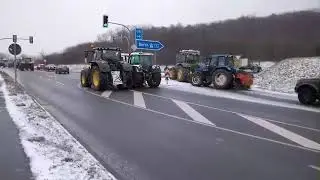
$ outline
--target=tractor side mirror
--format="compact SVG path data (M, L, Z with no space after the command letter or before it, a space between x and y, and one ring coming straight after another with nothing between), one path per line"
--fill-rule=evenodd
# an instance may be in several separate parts
M89 52L85 51L85 63L87 63L88 53Z

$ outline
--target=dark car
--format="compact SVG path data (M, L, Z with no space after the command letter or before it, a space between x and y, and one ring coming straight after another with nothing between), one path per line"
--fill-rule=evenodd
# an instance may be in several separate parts
M69 70L68 66L62 65L60 65L56 67L55 72L57 74L69 74Z
M320 100L320 78L314 78L310 79L301 79L297 81L295 88L295 92L298 93L298 97L299 101L303 104L309 105L313 104L318 100Z
M56 67L54 64L48 64L50 65L46 65L45 68L46 71L55 71Z

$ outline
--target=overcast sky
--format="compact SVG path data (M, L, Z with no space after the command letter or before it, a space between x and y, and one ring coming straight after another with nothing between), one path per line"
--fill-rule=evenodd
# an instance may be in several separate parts
M1 0L0 9L0 38L5 37L11 37L13 33L21 37L27 37L30 35L34 35L34 44L30 45L27 41L20 43L25 54L37 54L43 50L45 53L49 53L63 50L65 47L77 44L77 43L96 40L97 35L107 31L108 29L102 29L102 14L109 14L109 21L117 22L130 25L141 24L145 24L159 26L167 26L171 24L175 24L179 22L183 24L192 24L204 22L209 22L239 17L243 15L250 15L263 16L275 13L315 8L320 8L320 0ZM7 48L11 41L0 41L0 52L8 53Z

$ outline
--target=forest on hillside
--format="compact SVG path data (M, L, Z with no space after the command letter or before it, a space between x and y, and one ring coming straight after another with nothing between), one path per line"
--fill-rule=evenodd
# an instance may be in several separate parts
M157 52L157 64L175 64L175 54L182 49L193 49L200 50L202 55L217 53L222 53L241 54L246 57L253 60L268 61L278 61L285 58L292 57L299 57L320 56L320 12L306 11L301 11L275 15L275 14L265 17L241 17L237 19L223 21L204 24L200 24L183 26L179 24L166 27L144 27L144 39L157 40L161 41L166 46L161 51ZM65 64L82 63L84 58L84 50L88 49L92 43L96 46L104 46L119 47L126 52L128 48L127 43L123 37L129 34L124 30L121 29L115 32L98 35L96 41L79 44L75 46L66 48L62 53L55 53L44 56L49 63Z

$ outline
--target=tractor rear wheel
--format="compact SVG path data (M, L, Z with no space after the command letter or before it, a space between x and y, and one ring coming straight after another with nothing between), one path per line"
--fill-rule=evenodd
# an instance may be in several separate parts
M107 89L110 82L107 81L109 80L108 73L104 73L100 71L99 67L95 66L92 68L91 79L92 85L91 85L93 89L97 91L101 91Z
M88 76L87 71L83 70L81 70L80 77L81 86L84 87L89 87Z
M233 77L232 73L224 69L219 69L215 71L212 76L213 80L214 87L218 89L228 89L232 87L233 83Z
M179 68L177 71L177 81L182 82L186 81L188 74L188 73L187 69L183 68Z
M130 71L125 71L123 75L124 76L122 81L125 83L125 84L124 84L126 88L131 89L132 89L133 85L133 79L132 72ZM124 81L125 78L125 82Z
M173 67L169 69L169 73L170 75L169 74L170 79L175 80L177 79L177 71L175 67Z
M149 86L149 87L154 88L158 87L160 85L161 81L161 73L153 73L152 76L147 82Z
M203 82L202 81L202 77L200 73L194 73L191 78L191 84L194 86L201 86Z

